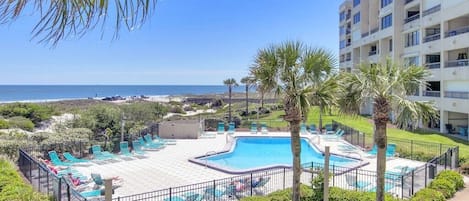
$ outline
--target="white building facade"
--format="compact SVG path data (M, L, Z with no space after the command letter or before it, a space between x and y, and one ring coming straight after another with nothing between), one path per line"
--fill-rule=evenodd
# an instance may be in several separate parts
M433 101L440 112L439 124L427 125L422 126L437 129L443 133L455 133L468 140L469 108L469 0L345 0L339 8L340 62L340 70L352 72L361 62L374 63L388 59L397 60L404 64L414 64L427 67L433 75L427 80L428 86L422 88L409 98L416 100L424 100ZM362 107L362 113L371 114L371 106Z

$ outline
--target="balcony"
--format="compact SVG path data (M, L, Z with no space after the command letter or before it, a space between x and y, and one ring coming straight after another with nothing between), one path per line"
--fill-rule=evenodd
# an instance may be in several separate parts
M346 35L351 33L351 29L349 28L347 28L345 32L346 34Z
M346 14L346 21L350 19L351 17L351 13L350 12Z
M432 63L426 63L425 66L426 68L431 69L439 69L441 65L440 62L436 62Z
M458 60L451 60L447 62L445 67L447 68L454 67L462 67L469 66L469 59L460 59Z
M426 10L422 12L422 16L424 17L425 16L432 14L441 10L441 4L438 5L433 7Z
M469 26L466 26L462 27L455 29L449 31L445 33L445 37L447 38L448 37L454 36L462 34L469 32Z
M444 96L446 98L450 98L465 99L469 99L469 92L452 91L445 91Z
M351 57L348 57L344 60L347 61L351 61Z
M440 91L423 91L423 96L432 97L440 97Z
M364 32L366 33L362 33L361 36L363 38L368 36L369 34L369 32Z
M371 50L373 51L369 51L369 56L372 56L377 54L377 51L375 50Z
M411 16L405 19L404 20L404 24L411 22L420 18L420 14L416 14L416 15Z
M415 0L405 0L405 4L407 4Z
M423 41L424 43L433 41L438 40L441 38L441 34L439 33L437 34L435 34L429 35L423 38Z
M370 31L370 35L375 33L379 31L379 27L377 27L375 28Z

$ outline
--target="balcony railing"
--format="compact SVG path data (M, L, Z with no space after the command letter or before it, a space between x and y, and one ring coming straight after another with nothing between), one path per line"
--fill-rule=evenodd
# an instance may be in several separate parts
M458 67L469 66L469 59L461 59L459 60L452 60L447 62L445 67Z
M424 43L427 42L438 40L441 38L441 34L439 33L435 34L429 35L425 37L424 37L423 41Z
M376 55L377 53L377 51L375 50L371 50L373 51L369 51L369 56Z
M415 0L405 0L405 4L407 4Z
M434 97L440 97L440 91L423 91L423 96Z
M351 32L351 30L350 29L346 29L345 33L348 34L352 33Z
M417 15L414 15L405 19L404 18L404 23L408 23L412 21L416 20L420 18L420 14L415 14Z
M449 98L465 99L469 99L469 92L452 91L445 91L444 93L444 97Z
M377 27L375 28L370 31L370 35L375 33L379 31L379 27Z
M429 69L436 69L440 68L441 65L440 62L434 62L432 63L426 63L425 66L426 67Z
M449 37L454 36L465 33L469 32L469 26L465 26L463 27L462 27L455 29L449 31L445 33L445 37Z
M422 16L426 16L439 11L441 10L441 4L438 5L433 7L426 10L422 12Z
M351 57L349 57L344 60L346 61L351 61Z
M346 16L346 20L349 20L351 17L351 13L347 13Z
M346 47L348 47L352 44L350 42L348 43L346 43Z

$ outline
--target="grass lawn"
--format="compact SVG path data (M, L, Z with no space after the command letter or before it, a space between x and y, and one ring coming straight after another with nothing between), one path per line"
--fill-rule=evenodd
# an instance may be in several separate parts
M440 134L436 132L423 132L419 131L411 132L394 128L388 128L387 133L389 137L401 138L405 140L411 140L424 141L428 142L446 144L459 146L459 153L460 157L469 158L469 143L460 139L450 137L446 135ZM373 125L370 119L360 116L338 115L334 114L330 115L326 113L327 114L323 114L323 124L330 124L332 120L334 120L351 127L364 133L371 138L373 130ZM266 122L268 126L273 128L280 127L285 127L288 125L287 122L281 120L281 116L285 113L282 111L274 111L267 117L260 119L260 121ZM310 111L308 115L307 125L314 123L318 127L319 117L319 110L317 107L313 107Z

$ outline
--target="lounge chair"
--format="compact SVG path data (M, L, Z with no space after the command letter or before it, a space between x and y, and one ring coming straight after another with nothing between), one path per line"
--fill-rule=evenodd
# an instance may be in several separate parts
M396 186L392 183L385 182L384 189L385 192L387 192L394 188ZM368 190L368 192L376 192L376 186L374 186L374 187Z
M327 134L334 134L333 128L332 124L327 124L325 125L326 133Z
M204 196L198 193L190 192L188 192L184 194L185 200L186 201L202 201L204 198Z
M95 173L91 173L91 177L94 182L97 186L103 186L104 184L104 180L100 174ZM113 189L117 188L118 187L122 186L123 180L121 179L111 179L113 180L112 185Z
M104 195L103 189L98 189L96 190L86 191L80 192L80 195L86 198L95 197L101 196Z
M358 189L362 190L371 184L370 182L364 181L357 181L356 176L347 174L346 177L346 183L350 186L356 189Z
M187 200L179 196L170 196L172 197L165 198L164 201L185 201Z
M93 145L92 148L92 153L95 159L100 160L106 160L115 159L116 156L115 155L110 153L111 152L103 151L102 150L100 145Z
M132 143L133 147L133 150L135 154L139 155L143 155L146 153L142 150L142 146L141 144L138 140L134 140Z
M327 141L332 140L339 140L344 134L346 132L340 129L334 134L332 135L326 135L322 136L323 139Z
M134 154L130 153L128 143L127 141L122 141L124 142L120 142L120 154L127 157L132 157L133 155Z
M257 129L257 124L254 122L252 122L251 125L251 129L250 130L251 134L257 134L258 130Z
M86 163L91 161L84 159L79 159L75 157L70 153L68 152L64 152L63 155L67 161L68 161L72 163Z
M311 124L309 131L311 134L317 134L317 132L318 134L317 129L315 124Z
M413 170L413 168L409 168L408 166L398 166L393 169L394 170L386 171L385 174L385 178L390 180L393 181L401 181L402 177L403 176L407 174Z
M48 153L52 163L57 166L69 166L73 165L73 163L67 162L63 162L59 157L56 151L49 151L49 153Z
M159 143L152 143L154 142L150 139L149 138L146 142L142 137L138 137L138 141L139 141L143 148L150 150L160 150L164 148L165 146L163 144Z
M306 126L306 124L302 123L300 126L300 134L308 134Z
M234 134L235 132L235 123L234 122L230 122L229 125L229 127L227 133L230 134Z
M218 123L217 132L219 134L223 134L225 131L225 126L224 122L220 122Z
M262 123L261 126L261 133L264 134L268 134L268 131L266 123Z
M204 199L207 200L219 200L224 196L228 194L229 195L233 195L229 193L233 192L232 191L233 186L231 185L228 186L223 188L223 187L219 189L215 188L212 186L205 188L204 193Z
M173 139L166 139L162 138L157 135L154 135L153 137L153 141L159 142L164 144L167 145L176 145L177 141Z
M255 190L256 195L257 194L264 194L262 189L264 188L266 184L270 181L271 178L269 177L264 178L262 177L258 177L260 178L256 181L252 181L251 184L252 189Z

